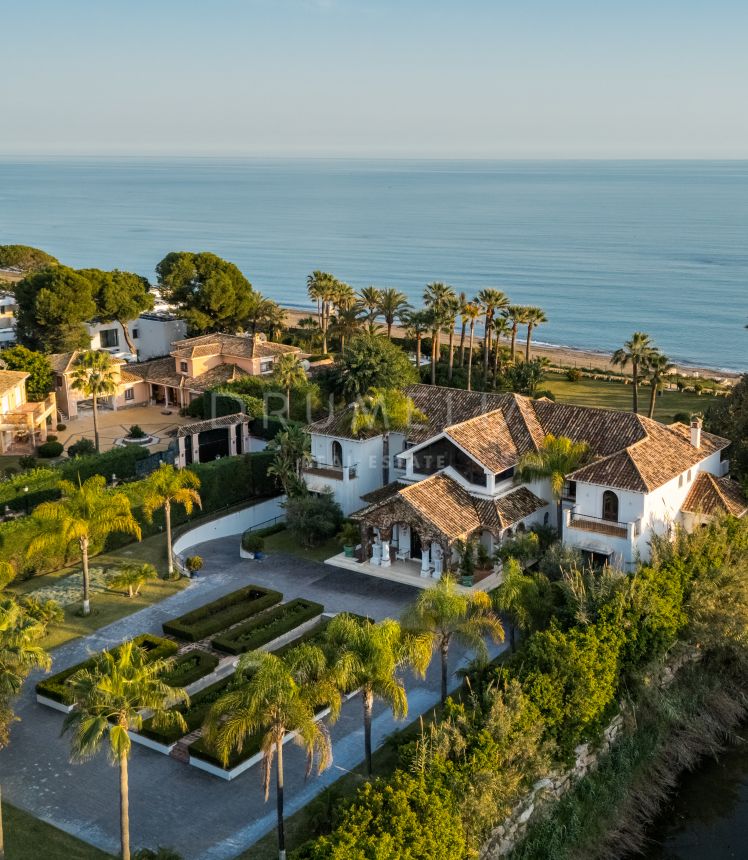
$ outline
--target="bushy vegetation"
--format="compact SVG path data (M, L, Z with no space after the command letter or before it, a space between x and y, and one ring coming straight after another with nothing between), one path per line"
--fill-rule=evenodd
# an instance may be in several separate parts
M64 449L63 445L58 441L48 440L37 447L37 453L39 457L47 459L55 458L60 456Z
M177 618L163 623L164 633L187 641L196 642L268 608L282 600L282 593L254 585L249 585Z
M213 648L230 654L239 655L259 648L321 614L324 608L321 604L300 598L273 607L219 635L212 640Z
M214 671L219 663L219 658L215 655L200 649L187 652L175 659L168 671L162 676L162 680L170 686L177 687L186 687Z
M94 655L89 659L44 679L37 683L36 688L37 693L55 701L66 705L72 703L72 693L68 681L81 670L91 668L95 665L98 655ZM171 657L178 651L178 644L167 639L150 634L142 634L133 640L134 644L146 652L150 660L158 660ZM110 651L115 655L119 650L115 648Z
M287 528L298 541L305 547L313 547L338 533L343 520L342 510L333 497L331 493L324 493L320 495L302 494L293 498L289 498L285 504L287 524Z

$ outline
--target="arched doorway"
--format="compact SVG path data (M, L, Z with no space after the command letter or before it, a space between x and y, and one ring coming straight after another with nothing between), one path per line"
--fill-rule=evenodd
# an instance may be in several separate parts
M336 440L332 442L332 465L336 467L342 467L343 461L342 444Z
M619 500L617 495L613 491L607 490L603 493L602 506L602 519L607 521L618 522L619 514Z

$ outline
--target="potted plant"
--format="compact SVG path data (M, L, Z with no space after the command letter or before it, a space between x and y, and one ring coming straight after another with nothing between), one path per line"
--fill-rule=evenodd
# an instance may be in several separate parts
M473 580L476 566L475 559L475 549L473 541L460 541L456 542L455 547L458 553L459 559L458 568L461 580L461 585L469 587L473 585Z
M263 551L265 543L264 538L259 534L251 532L245 532L242 537L242 548L247 554L249 558L260 559L263 557Z
M360 530L358 525L349 521L344 523L340 531L336 537L342 547L346 558L354 558L355 553L355 549L360 539Z

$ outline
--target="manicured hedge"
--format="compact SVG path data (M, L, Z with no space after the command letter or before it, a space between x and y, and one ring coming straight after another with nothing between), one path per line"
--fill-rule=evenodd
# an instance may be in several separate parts
M67 681L80 670L94 667L98 654L86 660L37 683L36 688L37 693L55 701L68 705L72 703L72 696ZM135 644L147 651L149 658L153 660L167 658L173 656L179 648L178 644L170 640L150 634L143 634L132 640ZM119 646L111 651L117 653Z
M219 662L219 657L205 650L197 649L184 654L177 658L169 671L162 676L164 682L173 687L186 687L214 671Z
M201 727L206 718L210 708L227 690L233 679L232 675L205 688L192 696L189 705L180 705L175 709L181 713L187 725L187 729L183 730L174 724L164 727L156 727L153 723L153 717L144 721L140 733L145 736L161 743L168 744L175 742L185 735Z
M164 633L192 642L198 641L248 618L280 602L282 593L254 585L249 585L177 618L168 621L163 624Z
M117 475L118 480L136 477L136 463L140 460L147 458L150 454L147 448L139 446L126 446L121 448L114 448L103 453L74 458L60 465L59 470L63 478L76 482L80 476L81 483L94 475L103 475L109 482L113 473Z
M214 638L211 643L215 649L237 655L259 648L307 621L321 614L324 608L321 604L300 598L277 606Z
M260 751L264 732L259 731L248 737L240 750L232 749L225 769L232 769ZM205 738L201 737L188 746L190 756L207 762L217 767L224 768L224 764L220 757L207 742Z

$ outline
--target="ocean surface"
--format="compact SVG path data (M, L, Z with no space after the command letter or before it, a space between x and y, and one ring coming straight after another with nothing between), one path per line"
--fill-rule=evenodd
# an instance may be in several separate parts
M357 288L370 285L399 287L417 304L426 283L440 279L471 295L484 286L504 289L515 303L543 306L550 321L536 331L537 341L607 351L615 348L636 329L646 331L673 360L741 371L748 365L748 162L550 162L191 159L5 159L0 159L0 242L40 246L71 266L131 269L153 278L155 264L171 250L209 250L237 263L255 287L283 304L307 306L305 278L312 269L328 270Z

